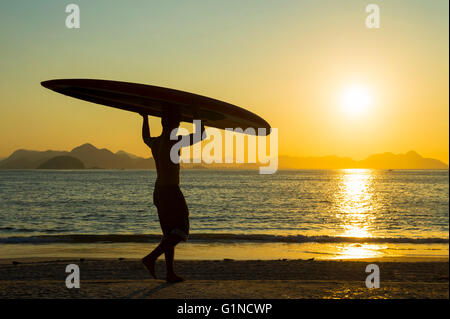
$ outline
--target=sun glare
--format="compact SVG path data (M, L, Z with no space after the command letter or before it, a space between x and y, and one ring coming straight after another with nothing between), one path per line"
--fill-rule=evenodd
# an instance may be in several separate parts
M366 112L369 107L371 103L371 96L369 91L365 87L361 86L354 86L347 89L342 93L341 100L342 106L347 113L351 115L355 115L360 114Z

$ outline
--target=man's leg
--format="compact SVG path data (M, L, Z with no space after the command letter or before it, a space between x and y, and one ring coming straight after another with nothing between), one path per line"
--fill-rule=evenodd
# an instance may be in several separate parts
M167 281L180 281L180 277L176 276L173 270L174 248L181 240L178 236L172 235L168 235L163 238L161 242L152 252L142 259L142 261L149 271L152 276L156 279L155 268L155 263L158 257L163 253L165 253L167 270Z
M180 282L185 280L174 273L174 255L175 245L168 247L168 248L165 252L165 259L167 272L166 279L169 282ZM180 241L178 238L178 242Z
M146 266L152 276L152 277L156 279L155 267L155 263L157 259L164 251L163 239L160 244L149 254L142 259L143 264Z

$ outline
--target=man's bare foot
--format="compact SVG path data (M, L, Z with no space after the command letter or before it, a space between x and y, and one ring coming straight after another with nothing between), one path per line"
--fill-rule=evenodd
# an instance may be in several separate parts
M181 277L180 277L175 274L168 274L166 278L166 281L169 283L175 283L184 281L186 280Z
M146 267L155 280L157 278L155 272L155 262L156 260L154 258L147 256L142 259L143 264L146 266Z

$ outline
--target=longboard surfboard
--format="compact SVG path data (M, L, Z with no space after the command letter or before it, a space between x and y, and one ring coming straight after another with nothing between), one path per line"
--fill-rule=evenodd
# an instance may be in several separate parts
M59 93L79 99L119 109L161 117L164 112L176 112L179 116L181 121L191 122L195 111L197 119L203 120L205 125L221 129L231 128L232 129L241 128L245 130L252 127L257 135L270 135L270 125L263 119L257 115L243 108L222 101L196 94L163 87L126 82L91 79L58 79L40 82L42 86ZM264 128L266 132L258 134L258 128Z

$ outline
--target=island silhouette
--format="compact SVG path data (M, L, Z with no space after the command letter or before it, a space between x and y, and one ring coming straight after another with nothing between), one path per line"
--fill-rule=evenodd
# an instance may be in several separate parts
M71 156L62 155L60 156L53 157L38 166L37 169L83 169L85 168L84 164L80 160L76 158Z

